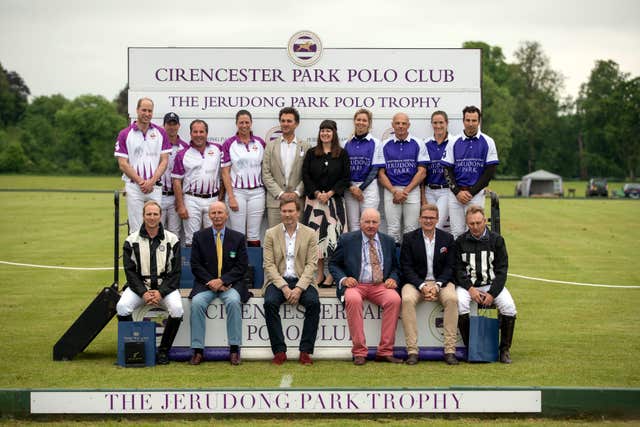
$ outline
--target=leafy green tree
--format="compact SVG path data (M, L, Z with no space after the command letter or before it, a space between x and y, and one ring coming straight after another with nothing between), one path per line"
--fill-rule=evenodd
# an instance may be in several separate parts
M19 74L13 71L6 71L0 63L0 127L4 127L15 124L20 120L26 108L30 91Z
M507 170L503 165L507 165L512 145L514 99L505 84L509 79L510 68L506 62L501 47L491 46L483 42L473 41L468 41L463 44L463 48L478 48L482 50L483 75L482 80L482 108L483 112L482 131L487 133L495 140L497 147L501 164L499 171Z
M596 61L588 81L582 85L577 103L577 107L584 143L584 164L589 174L594 175L621 177L627 176L633 179L637 176L640 158L640 83L638 78L631 79L628 73L622 72L616 62L611 60Z
M508 83L516 105L513 116L515 124L513 134L513 143L510 169L515 172L531 172L540 167L537 163L543 152L548 149L546 145L558 143L556 132L560 107L559 92L562 86L563 78L561 74L551 69L548 58L544 53L541 46L538 42L527 41L522 43L514 54L516 61L512 66L512 72Z
M115 105L101 96L89 95L84 95L75 99L56 113L55 120L61 139L57 151L57 158L64 159L64 164L70 173L96 173L103 174L117 172L117 165L113 157L113 149L118 130L126 125L126 120L117 113Z

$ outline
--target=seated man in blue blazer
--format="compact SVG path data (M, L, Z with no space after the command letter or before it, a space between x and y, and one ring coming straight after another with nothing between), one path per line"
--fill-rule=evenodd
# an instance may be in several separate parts
M419 220L421 228L405 234L403 238L400 259L401 268L405 284L402 288L402 319L408 355L407 364L414 365L419 362L417 340L417 323L415 306L422 301L439 301L444 308L444 359L447 364L454 365L458 364L455 354L455 344L457 340L458 308L458 301L455 286L452 282L455 268L455 243L452 235L435 227L439 218L438 206L430 204L426 204L421 207Z
M219 297L225 305L226 316L227 336L230 347L230 365L240 365L239 349L242 342L242 328L241 305L249 299L250 295L244 280L245 273L248 269L248 259L246 247L246 240L243 234L226 227L228 212L225 203L217 201L209 205L208 214L213 226L195 232L192 239L191 268L194 278L194 286L189 297L192 301L191 310L191 346L194 351L189 364L199 365L203 359L204 342L206 323L206 313L211 301Z
M396 255L395 242L391 236L378 232L380 221L380 213L372 208L367 208L362 213L360 221L360 230L343 234L340 238L336 249L329 263L329 270L337 284L337 296L344 302L348 325L353 344L352 349L355 365L365 365L368 352L364 331L363 318L363 301L368 300L383 308L381 337L375 360L394 363L402 363L402 360L393 357L393 349L397 324L401 305L401 298L397 291L399 279L399 267Z

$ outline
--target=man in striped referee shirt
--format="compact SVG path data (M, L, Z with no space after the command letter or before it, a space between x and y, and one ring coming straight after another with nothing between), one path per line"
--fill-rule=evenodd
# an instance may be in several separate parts
M457 256L455 271L456 278L459 314L458 324L464 343L468 348L469 340L469 316L471 300L475 301L478 305L488 307L495 304L499 312L501 336L500 343L500 362L505 363L511 363L510 352L516 316L516 308L513 298L505 286L508 267L508 257L505 243L503 237L497 233L489 230L483 208L476 206L470 206L466 213L466 222L468 230L457 238L455 243Z

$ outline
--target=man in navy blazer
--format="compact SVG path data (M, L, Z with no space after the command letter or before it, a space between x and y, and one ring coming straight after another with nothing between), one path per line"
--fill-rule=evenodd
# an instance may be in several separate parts
M211 301L219 297L225 305L226 316L227 336L230 347L230 363L237 366L240 362L239 348L242 341L242 329L241 304L249 299L250 295L244 280L245 273L248 268L248 259L246 247L246 240L243 234L226 227L228 212L225 203L215 201L209 207L208 214L213 226L195 232L192 239L191 268L194 278L194 286L189 297L192 301L190 321L191 327L191 346L194 351L189 364L198 365L203 361L204 342L206 323L206 313ZM222 241L222 262L221 273L219 275L217 243L218 233Z
M402 288L402 319L408 355L407 364L414 365L419 362L417 340L417 323L415 306L422 301L439 301L444 308L444 359L447 364L453 365L458 364L455 354L455 345L457 338L458 308L458 301L455 286L452 282L453 278L455 262L455 246L453 236L446 232L436 228L439 217L437 205L426 204L421 207L419 220L421 228L405 234L403 238L400 259L401 268L405 284Z
M380 221L380 213L372 208L367 208L362 213L360 221L360 230L343 234L340 238L336 249L329 263L329 270L337 284L337 296L344 302L350 334L352 338L352 351L355 365L365 365L368 352L364 331L363 318L363 301L368 300L383 308L381 336L375 360L402 364L402 360L393 357L393 348L395 341L395 335L401 304L401 298L397 291L399 279L399 267L396 255L395 242L392 237L378 232Z

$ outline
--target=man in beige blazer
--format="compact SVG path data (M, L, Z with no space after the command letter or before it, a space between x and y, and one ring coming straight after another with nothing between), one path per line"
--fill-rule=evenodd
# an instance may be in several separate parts
M267 216L269 228L280 223L280 199L288 193L294 193L300 198L304 194L301 169L306 152L309 148L309 143L298 141L295 135L295 130L299 124L300 118L298 111L291 107L285 107L279 111L279 120L282 136L272 141L267 143L263 157L262 170L262 180L267 190L266 199Z
M319 322L320 302L314 280L318 259L317 237L314 230L298 222L301 206L298 198L286 197L280 200L280 213L282 222L268 229L265 235L263 251L263 264L265 275L265 283L263 289L265 319L274 357L271 362L279 366L287 360L286 353L287 349L281 323L280 306L285 303L302 305L305 309L305 317L299 347L299 362L305 366L313 363L310 355L313 353Z

